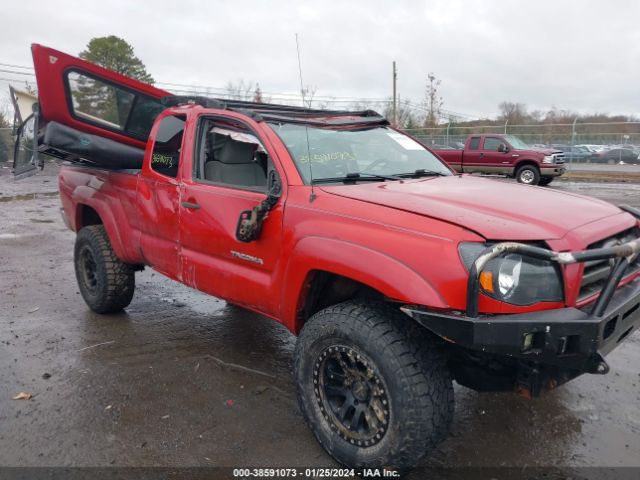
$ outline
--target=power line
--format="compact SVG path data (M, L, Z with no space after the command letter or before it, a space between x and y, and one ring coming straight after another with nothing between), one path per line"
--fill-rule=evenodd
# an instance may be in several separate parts
M25 69L32 70L33 70L33 67L27 66L18 65L5 63L0 63L0 66Z
M217 87L206 85L187 84L168 82L156 82L156 85L166 85L171 92L176 93L198 93L198 91L206 93L213 93L222 97L232 97L236 95L227 87ZM318 103L333 104L358 103L386 105L393 103L392 99L380 97L360 97L321 95L317 95L312 98ZM17 68L34 71L33 67L6 63L0 63L0 66L9 68L0 68L0 73L7 73L12 75L35 76L35 73L18 71L13 69ZM298 93L282 92L274 92L264 91L264 95L269 96L278 101L290 101L295 102L299 97ZM477 119L481 116L462 113L444 109L440 113L450 117L457 117L469 119ZM425 107L412 101L406 100L401 102L414 111L427 112ZM25 80L2 78L2 81L29 81ZM173 87L183 87L181 88L171 88Z
M9 78L0 78L0 81L13 82L23 82L29 84L36 84L36 82L32 80L21 79Z
M229 87L216 87L208 85L186 84L170 82L156 82L156 85L162 85L185 88L189 90L171 88L171 90L181 91L202 90L207 90L227 92L229 91ZM334 100L357 101L387 101L387 99L380 97L355 97L343 96L321 95L314 96L314 100ZM281 92L275 92L265 91L264 94L273 96L277 96L297 98L299 97L299 93ZM36 74L0 69L0 72L22 75L34 75ZM33 71L33 67L29 67L0 63L0 66L12 66L16 68L25 68Z
M228 92L230 88L226 87L216 87L208 85L185 84L170 82L156 82L156 85L163 85L177 87L182 87L189 90L171 88L171 90L180 91L205 90ZM356 101L385 101L388 100L381 97L355 97L324 95L316 95L313 99L320 100L333 100ZM274 96L298 98L300 94L287 92L275 92L265 91L264 94ZM3 69L0 69L0 72L21 75L29 75L33 76L36 74ZM0 66L29 69L33 71L33 68L24 66L0 63Z
M8 73L13 74L20 75L35 76L35 73L25 72L21 72L4 69L0 69L0 72L4 73Z

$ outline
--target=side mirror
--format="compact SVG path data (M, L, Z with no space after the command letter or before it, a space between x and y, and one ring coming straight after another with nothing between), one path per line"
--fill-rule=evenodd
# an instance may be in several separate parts
M498 152L503 153L507 153L509 150L506 144L502 143L500 143L498 147Z
M281 195L281 183L276 171L272 169L269 172L267 180L268 190L266 199L257 206L250 210L241 211L236 228L236 239L241 242L248 243L259 238L261 233L264 220L268 217L269 212L273 209Z

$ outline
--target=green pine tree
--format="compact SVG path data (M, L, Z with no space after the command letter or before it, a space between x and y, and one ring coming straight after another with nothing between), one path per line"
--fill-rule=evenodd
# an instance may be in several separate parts
M80 58L119 73L147 83L153 84L155 79L147 72L144 64L134 53L133 47L123 39L113 35L105 37L96 37L90 40L86 49L79 54Z
M76 72L70 72L69 78L73 93L74 108L77 113L88 115L112 123L116 129L124 125L128 117L134 96L129 92L114 87L101 81ZM113 71L150 84L154 83L152 76L147 72L144 64L134 53L133 47L124 40L115 36L97 37L90 40L86 49L79 54L80 58L99 65Z

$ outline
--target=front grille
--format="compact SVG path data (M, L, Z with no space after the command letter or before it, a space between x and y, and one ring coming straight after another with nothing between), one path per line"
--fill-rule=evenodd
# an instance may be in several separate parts
M557 153L559 154L554 154L554 163L557 164L564 164L565 162L564 153Z
M615 262L615 259L589 261L584 263L584 270L578 297L578 302L600 292L603 288ZM635 227L587 246L589 250L593 249L610 247L631 241L640 237L640 228ZM638 257L627 269L625 273L625 277L637 272L640 270L640 259Z

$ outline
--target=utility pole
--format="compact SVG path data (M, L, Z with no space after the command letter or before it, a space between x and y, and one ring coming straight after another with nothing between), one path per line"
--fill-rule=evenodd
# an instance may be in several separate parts
M397 76L396 63L397 62L393 61L393 93L392 116L392 121L394 126L397 127L397 88L396 90Z

